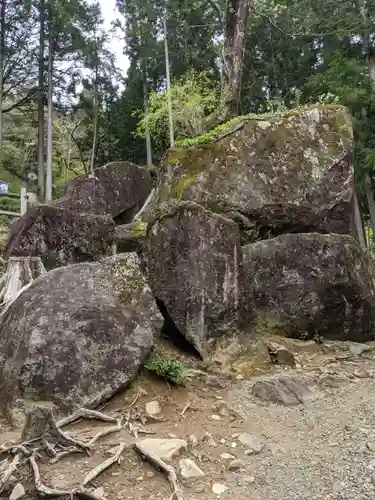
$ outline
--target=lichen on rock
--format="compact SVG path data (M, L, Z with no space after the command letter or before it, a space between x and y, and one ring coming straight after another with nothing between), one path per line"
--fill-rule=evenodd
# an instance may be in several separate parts
M202 143L198 140L187 148L174 148L167 152L162 163L162 169L155 195L144 219L150 220L163 205L172 201L193 201L214 212L226 215L235 212L242 214L260 233L271 231L273 236L285 232L332 232L351 234L351 204L353 185L352 153L353 149L353 133L350 115L343 106L317 106L292 111L279 116L267 117L244 118L233 130L216 138L214 142Z
M243 247L244 294L254 306L252 313L255 320L251 327L253 332L265 332L303 339L314 339L326 338L336 340L369 341L375 339L375 285L374 272L369 258L352 237L334 234L327 235L308 233L304 234L286 234L266 241L262 241Z

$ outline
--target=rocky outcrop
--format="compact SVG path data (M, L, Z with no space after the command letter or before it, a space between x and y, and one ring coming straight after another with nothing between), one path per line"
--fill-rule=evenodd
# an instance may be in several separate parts
M151 176L147 170L129 162L113 162L95 170L93 175L78 176L69 182L65 195L54 202L54 206L61 207L75 212L98 215L109 215L120 223L128 223L140 209L146 200L152 188L152 181Z
M32 283L5 312L0 329L0 384L6 383L7 391L12 397L21 396L34 400L53 401L61 410L79 406L91 407L96 406L122 389L133 379L153 344L153 334L161 326L162 320L155 306L153 297L141 274L138 261L135 255L106 259L101 262L76 264L51 271Z
M171 319L182 335L192 343L202 356L208 355L214 348L217 340L235 330L238 325L241 306L240 285L240 270L241 260L240 237L237 225L230 220L205 210L197 204L185 202L165 212L150 228L144 254L149 284L155 296L161 304L167 318Z
M249 242L288 232L310 232L351 234L351 222L353 183L352 152L353 148L353 134L350 116L345 108L337 106L317 106L289 112L277 117L244 118L231 133L224 133L212 142L213 133L189 142L190 146L172 149L165 155L161 174L153 201L148 211L148 219L152 218L163 204L188 200L193 201L214 212L226 215L240 224L245 240Z
M44 264L48 269L77 262L97 260L104 256L112 254L112 245L116 242L115 225L112 219L106 216L85 215L76 213L60 208L44 205L40 205L31 209L12 225L9 237L4 250L5 256L41 257Z
M333 234L328 235L314 234L286 234L269 240L262 241L243 247L243 265L245 289L244 294L254 306L256 319L253 329L304 339L321 337L338 340L370 341L375 339L375 285L372 265L367 256L352 237Z

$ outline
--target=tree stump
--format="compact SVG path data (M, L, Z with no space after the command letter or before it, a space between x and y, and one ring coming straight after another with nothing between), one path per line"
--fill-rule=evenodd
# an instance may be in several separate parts
M10 257L8 263L8 269L0 280L0 302L4 305L14 301L17 297L20 291L27 285L46 272L46 270L42 262L40 257Z
M22 433L22 442L28 441L48 436L57 438L61 437L51 409L36 406L27 413L24 427Z

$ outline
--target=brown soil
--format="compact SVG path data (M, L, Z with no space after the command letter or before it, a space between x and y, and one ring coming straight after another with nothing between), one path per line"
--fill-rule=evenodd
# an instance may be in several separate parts
M213 500L217 498L212 491L212 484L219 483L228 486L228 491L220 497L241 500L292 500L296 499L311 500L319 498L330 500L374 498L375 493L371 481L372 471L367 462L375 456L366 445L375 427L375 401L374 356L373 351L360 357L349 357L346 344L332 344L320 346L311 343L307 344L285 341L290 349L296 353L298 364L296 369L277 366L270 367L270 372L314 373L320 381L321 397L305 406L289 408L267 405L253 398L250 391L253 380L236 380L236 376L224 377L217 372L208 382L200 373L194 373L184 388L171 386L146 374L141 374L125 394L118 395L102 410L108 415L119 415L132 405L142 411L148 401L158 400L162 408L163 421L159 422L147 422L147 430L153 431L158 438L176 437L186 439L192 434L198 438L198 445L192 446L173 462L178 473L179 458L191 457L206 475L200 479L181 480L187 500ZM170 486L165 476L139 457L130 445L124 453L121 463L113 466L99 476L92 484L91 488L103 487L106 500L168 500L171 496ZM101 439L95 446L91 455L80 454L72 455L51 466L46 455L38 461L43 482L51 487L70 490L79 485L84 475L108 457L108 450L122 442L130 444L135 441L126 429ZM265 437L267 444L266 449L258 455L248 456L236 438L241 431ZM85 420L63 428L81 439L88 440L100 430L112 425ZM27 499L36 498L29 466L25 463L18 476L27 491ZM0 422L1 442L18 439L22 428L19 420L19 426L12 430L6 422ZM218 413L213 407L221 398L240 414L221 415L220 420L213 420L212 415ZM219 455L229 453L243 462L242 468L235 472L228 470L228 462ZM192 358L185 358L190 368L202 369L202 365ZM214 448L201 438L209 432L217 444ZM352 465L352 448L362 452ZM362 426L370 430L359 435L355 431ZM0 498L9 499L9 493Z

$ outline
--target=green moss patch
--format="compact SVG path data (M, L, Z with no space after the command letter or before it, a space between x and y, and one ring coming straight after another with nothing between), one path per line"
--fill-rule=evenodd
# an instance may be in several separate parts
M253 120L261 120L265 121L294 116L296 116L310 109L345 109L345 106L334 104L317 104L315 105L308 105L286 111L276 114L250 114L236 117L225 123L219 125L207 132L197 137L180 140L175 143L175 148L185 149L190 147L194 147L215 142L224 136L235 131L248 121ZM344 125L348 125L345 121Z

